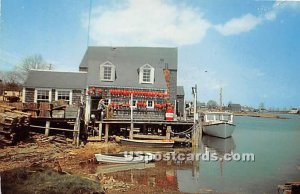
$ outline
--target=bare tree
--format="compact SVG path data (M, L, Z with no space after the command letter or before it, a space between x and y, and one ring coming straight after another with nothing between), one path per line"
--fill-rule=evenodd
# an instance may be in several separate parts
M6 72L2 71L0 73L0 78L1 90L0 94L1 93L5 90L13 90L17 91L21 89L21 82L20 82L18 73L14 71L10 71Z
M209 100L207 103L207 107L210 109L217 108L218 105L216 101L212 100Z
M26 80L28 73L31 69L49 69L51 68L51 64L49 64L45 61L41 55L35 54L37 55L32 55L27 57L22 60L20 64L16 66L15 71L16 75L19 77L19 81L22 83Z
M263 102L262 101L259 105L259 109L261 110L265 110L265 106Z

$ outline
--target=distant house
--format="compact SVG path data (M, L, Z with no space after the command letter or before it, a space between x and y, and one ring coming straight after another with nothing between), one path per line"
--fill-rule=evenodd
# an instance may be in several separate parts
M198 104L199 108L204 109L202 108L206 108L206 103L204 102L199 102Z
M96 114L99 101L103 99L106 105L110 105L117 109L127 107L130 100L130 94L134 94L133 106L138 108L140 106L155 111L161 109L166 100L174 105L178 97L178 110L182 111L184 95L183 87L179 87L179 92L177 92L177 48L139 47L88 47L79 67L79 72L67 72L45 71L34 70L30 71L23 89L23 102L51 102L62 99L65 100L70 104L84 102L86 113L86 119L89 119L91 114Z
M75 104L82 102L82 96L86 87L85 85L86 79L86 72L61 72L45 70L30 70L28 76L28 77L24 84L23 89L23 97L22 101L25 102L34 102L32 103L48 102L50 103L54 101L63 100L70 104Z
M228 106L228 110L234 112L241 112L242 108L240 104L229 104Z

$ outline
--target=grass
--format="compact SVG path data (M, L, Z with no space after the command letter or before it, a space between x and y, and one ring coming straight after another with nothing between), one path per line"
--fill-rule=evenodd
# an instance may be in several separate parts
M103 193L103 190L99 182L96 182L88 179L73 175L61 174L51 169L32 168L28 169L21 168L15 169L9 171L5 171L1 173L2 183L2 193L13 194L20 193L25 194L38 193L36 194L43 193L60 194L64 193L77 194L83 194L92 193L94 194L99 193Z

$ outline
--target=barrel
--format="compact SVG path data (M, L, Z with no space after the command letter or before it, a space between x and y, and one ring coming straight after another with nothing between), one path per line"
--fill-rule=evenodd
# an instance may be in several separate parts
M171 121L173 120L173 113L174 115L173 111L174 112L172 107L170 106L169 106L166 111L166 120Z

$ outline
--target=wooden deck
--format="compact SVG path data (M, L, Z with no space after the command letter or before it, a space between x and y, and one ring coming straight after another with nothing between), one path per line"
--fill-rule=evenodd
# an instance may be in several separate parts
M194 124L193 121L168 121L164 120L148 119L133 119L133 123L136 124L154 124L161 125L179 125L192 126ZM101 123L106 124L131 124L131 120L129 119L105 119L102 121L96 121L97 124Z

